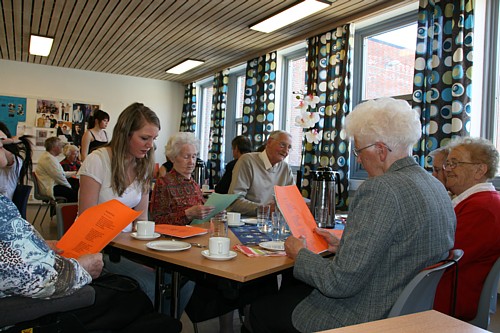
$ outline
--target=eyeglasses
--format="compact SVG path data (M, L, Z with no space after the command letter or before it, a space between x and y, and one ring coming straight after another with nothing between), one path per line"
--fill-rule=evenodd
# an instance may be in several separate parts
M446 170L451 170L455 169L458 165L463 164L475 165L476 164L480 164L482 163L468 162L459 161L451 160L453 161L448 161L443 165L443 169Z
M433 167L433 171L437 173L438 173L444 170L444 168Z
M375 142L377 143L374 143L359 149L353 148L353 153L355 157L358 157L360 152L375 145L380 142ZM391 150L385 143L380 143L382 144L386 147L389 152L392 152L392 148Z
M279 145L281 149L285 149L286 147L290 152L292 149L292 145L290 145L284 142L279 142Z

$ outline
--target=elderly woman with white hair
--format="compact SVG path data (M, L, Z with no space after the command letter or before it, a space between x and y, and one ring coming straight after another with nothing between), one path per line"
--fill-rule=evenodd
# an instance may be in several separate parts
M458 264L458 279L456 303L453 310L451 293L453 289L454 272L446 272L440 282L436 295L434 309L454 316L465 321L471 321L476 315L479 299L485 279L495 262L500 256L500 195L488 180L494 178L498 170L499 154L497 150L491 142L482 138L459 138L448 145L449 152L444 167L446 175L446 186L455 196L452 201L457 219L457 223L454 247L464 250L464 254Z
M78 147L74 145L70 144L64 146L63 150L63 154L65 157L60 163L64 171L69 172L73 172L78 171L81 165L79 158L80 151Z
M368 173L369 178L358 188L350 203L348 220L341 240L322 228L315 231L327 240L330 251L337 254L331 259L309 251L301 239L291 236L284 242L287 255L295 259L293 273L297 285L281 289L277 296L262 299L252 304L250 320L254 332L311 332L352 325L385 318L404 288L419 271L428 266L446 258L453 245L455 218L449 197L441 183L417 164L410 153L414 144L420 137L421 126L417 112L411 109L407 102L388 98L364 102L359 105L346 117L345 126L346 134L354 140L354 155Z
M199 147L199 140L195 138L194 133L184 132L179 132L172 136L169 140L165 148L166 154L168 158L173 164L172 170L156 180L155 186L152 197L150 208L151 213L155 222L161 224L187 225L194 219L204 219L213 211L214 207L204 205L205 201L199 186L192 178L192 174L195 168Z

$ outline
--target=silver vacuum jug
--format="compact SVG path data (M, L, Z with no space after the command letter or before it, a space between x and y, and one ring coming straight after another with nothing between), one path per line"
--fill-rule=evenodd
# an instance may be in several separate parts
M335 210L337 202L336 198L340 193L340 177L339 173L335 172L329 167L320 167L317 171L313 171L313 175L311 185L311 201L310 206L311 212L320 228L335 228Z

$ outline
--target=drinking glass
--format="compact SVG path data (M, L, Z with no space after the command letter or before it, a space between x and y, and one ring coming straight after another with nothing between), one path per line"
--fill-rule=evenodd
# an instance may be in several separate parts
M259 230L260 231L266 233L270 232L269 218L270 210L270 206L268 205L263 205L258 207L257 212L257 226Z
M272 216L271 223L272 221L272 233L271 233L273 242L274 241L279 241L281 236L283 219L280 212L277 210L273 212L271 216Z

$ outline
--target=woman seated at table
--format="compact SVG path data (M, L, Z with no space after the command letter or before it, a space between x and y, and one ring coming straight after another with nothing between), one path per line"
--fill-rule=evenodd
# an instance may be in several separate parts
M204 219L213 211L214 207L208 206L203 206L205 201L199 186L192 178L192 174L195 168L199 147L199 140L195 138L194 133L184 132L178 132L169 139L165 149L168 159L172 161L173 167L171 171L164 176L157 179L153 193L150 207L152 216L155 222L161 224L186 225L195 219Z
M79 200L79 215L88 208L115 198L132 209L143 212L136 220L148 220L148 210L149 190L155 165L154 156L154 141L160 129L160 122L157 116L152 110L140 103L133 103L121 113L113 130L113 135L109 145L98 149L87 156L79 172L81 185L81 190ZM112 272L129 276L138 281L142 289L153 302L155 297L155 272L153 268L142 265L123 256L116 262L111 260L109 256L104 255L105 269ZM188 286L181 289L181 307L186 304L192 292L193 286ZM169 313L169 302L165 302L167 306L163 309L163 313ZM166 283L170 283L171 276L166 274L165 279ZM132 223L122 231L132 231Z
M446 175L446 186L455 196L452 202L457 219L454 248L463 250L464 254L458 264L458 283L456 304L454 317L466 321L472 320L476 315L481 290L487 275L500 254L500 195L488 180L494 178L497 172L499 160L499 154L492 143L485 139L479 138L463 138L452 142L446 147L450 149L444 168ZM435 299L434 309L453 316L452 301L455 270L445 272L438 287Z
M78 147L74 145L69 144L63 147L63 153L65 157L60 163L64 171L68 171L69 172L74 171L78 171L81 165L81 163L79 159L79 149Z

